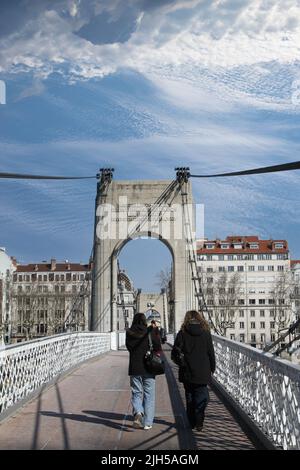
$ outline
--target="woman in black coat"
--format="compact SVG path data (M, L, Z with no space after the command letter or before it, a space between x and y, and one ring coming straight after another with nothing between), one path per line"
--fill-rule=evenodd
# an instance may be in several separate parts
M158 328L152 326L148 327L145 315L141 313L138 313L134 316L131 328L126 331L126 346L130 354L129 363L129 372L132 396L132 401L134 420L133 426L137 428L151 429L153 424L155 408L155 376L148 373L145 368L144 361L145 354L149 349L149 341L148 334L151 334L153 349L157 354L161 354L161 343Z
M215 355L209 325L200 313L196 311L187 311L183 324L175 340L171 355L172 359L179 367L179 381L184 384L186 398L187 414L191 427L200 431L203 427L205 411L209 398L207 386L211 378L211 374L215 372Z

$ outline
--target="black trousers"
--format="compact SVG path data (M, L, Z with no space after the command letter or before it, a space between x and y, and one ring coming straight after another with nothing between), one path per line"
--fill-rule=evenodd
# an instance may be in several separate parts
M207 385L196 384L192 383L185 382L184 384L186 400L187 414L189 422L192 428L199 425L202 426L204 421L205 414L205 410L209 400L209 395Z

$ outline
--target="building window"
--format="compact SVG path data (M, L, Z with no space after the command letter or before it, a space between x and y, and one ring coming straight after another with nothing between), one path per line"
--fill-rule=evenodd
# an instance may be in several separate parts
M265 305L265 299L259 299L259 305Z
M224 255L219 255L218 258L219 261L224 261Z
M271 341L274 342L275 340L275 334L272 333L271 336Z
M211 243L207 243L209 244L206 244L206 248L209 249L214 249L215 245L216 244Z
M219 272L225 272L226 268L225 270L225 266L221 266L223 267L219 266Z
M259 244L257 243L250 243L250 249L258 249L259 248Z
M261 329L265 329L265 322L260 322L260 327Z
M253 317L255 317L255 310L251 310L250 312L250 316Z
M256 304L256 300L254 299L249 299L249 304L251 305L255 305Z
M283 249L284 248L284 244L282 243L276 243L274 245L276 250L277 249Z
M260 317L265 317L265 310L261 310L260 313Z
M234 259L234 255L228 255L228 260L233 260Z
M255 329L256 327L256 323L255 322L251 322L250 325L251 329Z
M251 343L256 343L256 334L251 334Z
M239 325L240 325L240 329L244 329L244 322L240 322Z
M238 299L238 305L245 305L245 300L243 299Z
M255 271L255 266L252 266L252 265L248 267L248 270L251 271Z
M245 341L245 335L244 334L240 334L240 342L244 343Z
M277 268L278 271L284 271L284 266L282 265L278 265Z
M243 272L244 270L244 266L238 266L238 272Z
M49 281L52 282L54 281L54 275L55 274L51 273L49 275Z
M239 310L239 317L243 318L244 316L244 310Z
M48 282L48 276L47 275L43 275L43 280L44 282Z
M269 305L271 305L275 304L275 299L274 298L270 298L268 301Z
M235 334L230 334L230 339L234 341L235 339Z
M261 334L260 337L261 343L265 343L265 334Z
M275 328L275 322L271 321L273 322L270 322L270 328L273 329Z
M258 267L258 271L264 271L265 270L265 266L261 265L259 266Z
M221 248L224 249L229 249L230 245L229 243L225 244L221 244Z
M268 266L268 271L274 271L274 266Z
M212 261L213 257L212 259L212 255L207 255L207 261Z
M234 270L234 266L228 266L228 272L233 272Z
M213 268L212 267L208 267L207 270L207 272L212 273L213 272Z

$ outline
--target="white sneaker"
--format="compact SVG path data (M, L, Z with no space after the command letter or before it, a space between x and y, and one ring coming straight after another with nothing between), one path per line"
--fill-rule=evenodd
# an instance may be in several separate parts
M145 427L144 425L144 430L147 430L152 429L152 425L146 425Z

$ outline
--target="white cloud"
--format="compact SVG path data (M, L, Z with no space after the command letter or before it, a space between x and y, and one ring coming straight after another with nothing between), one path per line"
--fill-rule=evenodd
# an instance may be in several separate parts
M125 3L118 0L108 2L79 2L66 0L46 5L32 20L28 20L19 30L2 39L0 58L0 71L5 72L31 71L43 78L55 70L71 80L88 79L95 77L102 77L123 68L132 68L156 80L172 79L171 85L174 93L174 80L186 78L191 79L203 86L203 97L211 88L216 100L235 97L239 101L258 106L291 107L291 97L280 95L281 88L271 71L282 67L287 68L289 78L284 92L287 96L291 82L297 73L300 48L300 0L217 0L211 1L205 0L158 2L156 8L149 1L140 2L133 0ZM130 39L123 43L97 44L80 37L77 33L82 26L86 27L95 15L108 14L111 29L120 20L129 7L132 12L134 27ZM255 81L262 90L255 91ZM273 88L268 89L269 82ZM196 101L202 98L199 94Z

